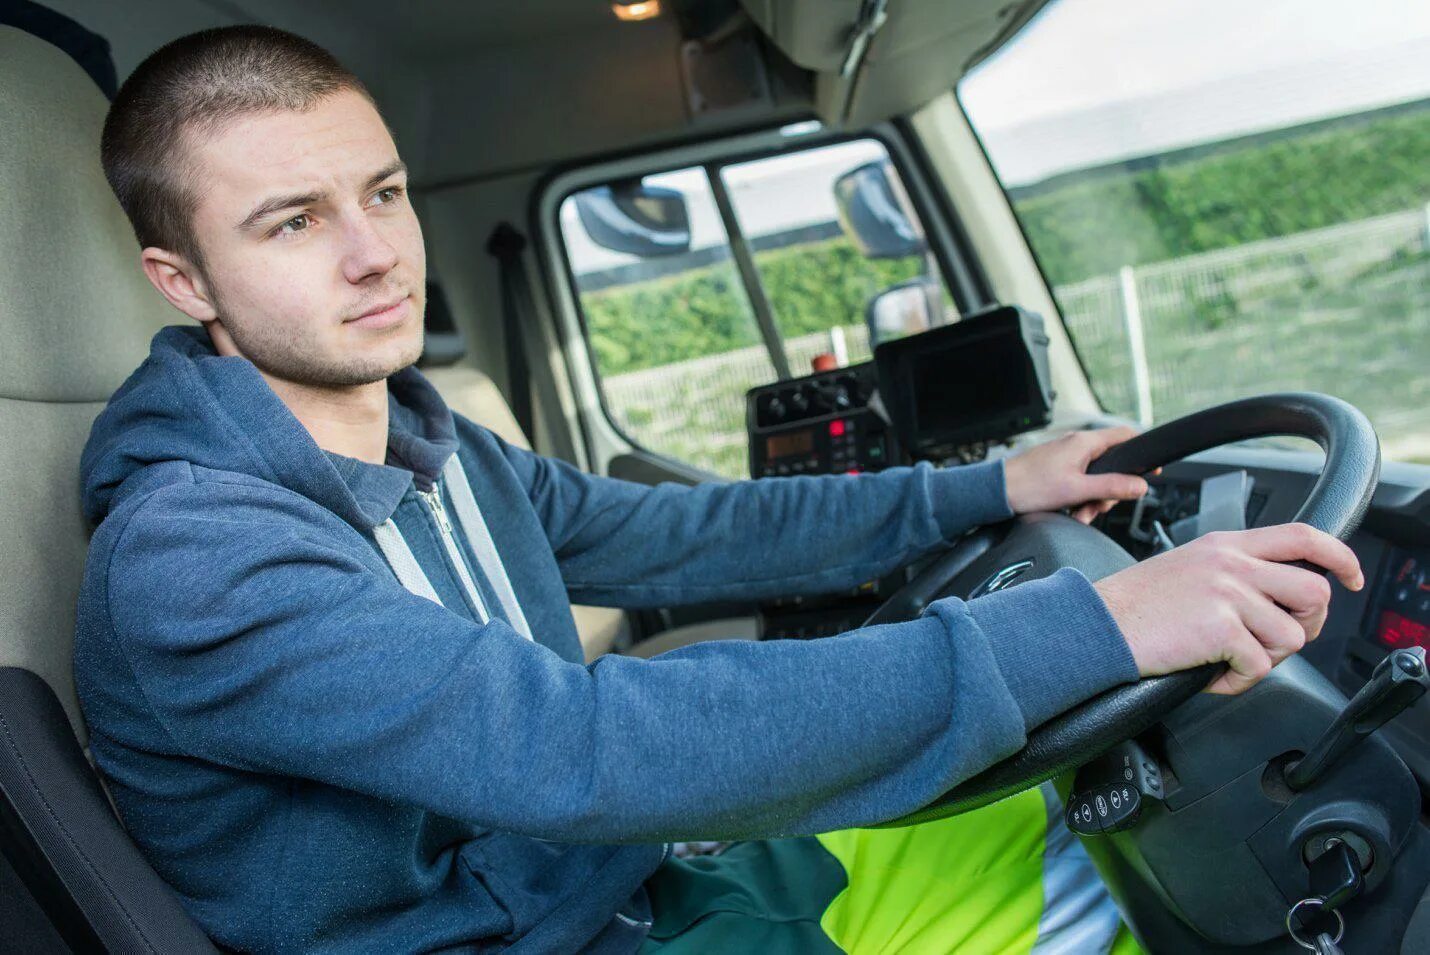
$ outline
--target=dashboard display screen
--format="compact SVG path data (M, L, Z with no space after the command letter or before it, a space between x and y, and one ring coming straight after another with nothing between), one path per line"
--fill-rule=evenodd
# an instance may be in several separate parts
M1047 359L1048 340L1041 317L1013 306L998 306L908 337L879 342L874 350L880 394L903 447L915 458L943 459L952 456L961 445L1001 440L1039 427L1048 422L1052 402L1051 376Z
M1407 648L1416 646L1430 648L1430 565L1425 555L1400 552L1392 556L1374 622L1374 637L1376 642L1389 649Z
M766 456L771 459L810 453L814 447L813 431L803 430L795 432L767 437L766 450Z
M1012 333L985 339L977 348L945 347L918 353L912 361L912 381L917 427L924 431L935 431L1007 413L1007 409L1019 407L1028 401L1029 384L1023 373L1026 347L1014 329Z

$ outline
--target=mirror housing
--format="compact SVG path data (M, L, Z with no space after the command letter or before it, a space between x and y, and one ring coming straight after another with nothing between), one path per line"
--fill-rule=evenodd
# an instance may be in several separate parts
M674 188L646 185L637 179L580 191L573 196L580 222L594 243L609 250L644 258L682 254L690 250L692 238L688 210L684 195Z
M941 289L937 281L925 276L919 276L889 287L872 298L866 306L866 317L871 349L878 343L925 331L944 323L940 314L942 307Z
M833 187L840 225L866 258L897 258L923 254L926 249L925 238L910 207L908 198L895 176L891 175L891 162L887 159L880 159L856 167L835 180Z

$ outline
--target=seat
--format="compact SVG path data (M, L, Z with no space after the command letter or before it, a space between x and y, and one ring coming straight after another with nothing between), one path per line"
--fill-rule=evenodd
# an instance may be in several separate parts
M445 295L440 285L429 282L426 311L426 342L418 367L441 394L450 408L494 432L510 444L529 450L532 446L499 389L485 373L461 361L465 354L465 341L452 319ZM591 660L629 642L629 621L623 609L573 605L572 611L587 660Z
M99 168L98 145L107 102L88 75L62 51L18 29L0 26L0 189L6 197L0 227L0 539L0 948L40 951L204 952L214 948L126 836L84 754L85 729L74 690L71 657L76 605L89 536L80 505L78 460L93 420L111 394L145 356L150 336L174 314L149 286L138 267L136 241Z

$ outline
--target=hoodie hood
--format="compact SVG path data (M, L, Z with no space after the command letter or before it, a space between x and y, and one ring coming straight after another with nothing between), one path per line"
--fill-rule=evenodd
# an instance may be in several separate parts
M152 339L149 355L118 389L93 424L80 464L83 509L87 519L96 526L142 483L141 475L152 466L173 462L244 474L285 487L332 511L359 530L366 531L388 519L414 479L420 488L429 489L458 443L452 414L434 387L413 365L387 378L389 406L388 459L380 466L324 451L247 358L217 355L205 328L172 324L161 329Z

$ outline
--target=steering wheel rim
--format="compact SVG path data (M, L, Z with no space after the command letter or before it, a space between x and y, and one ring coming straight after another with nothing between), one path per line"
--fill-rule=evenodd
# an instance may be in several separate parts
M1360 411L1341 399L1314 393L1278 393L1238 400L1196 412L1154 428L1116 446L1090 465L1089 473L1147 473L1201 451L1240 440L1272 436L1300 436L1316 441L1325 453L1325 465L1292 522L1303 522L1344 540L1360 525L1377 484L1380 466L1380 444L1371 424ZM1081 703L1031 731L1024 748L957 785L921 809L877 825L881 828L905 826L968 812L1027 789L1088 762L1120 742L1144 732L1203 689L1222 670L1222 664L1207 665L1118 686ZM1015 521L965 537L886 601L869 620L869 624L911 619L979 558L996 554L1013 535ZM1050 533L1092 533L1116 547L1108 537L1069 518L1061 518L1063 531L1054 526ZM1031 515L1045 524L1051 515Z

